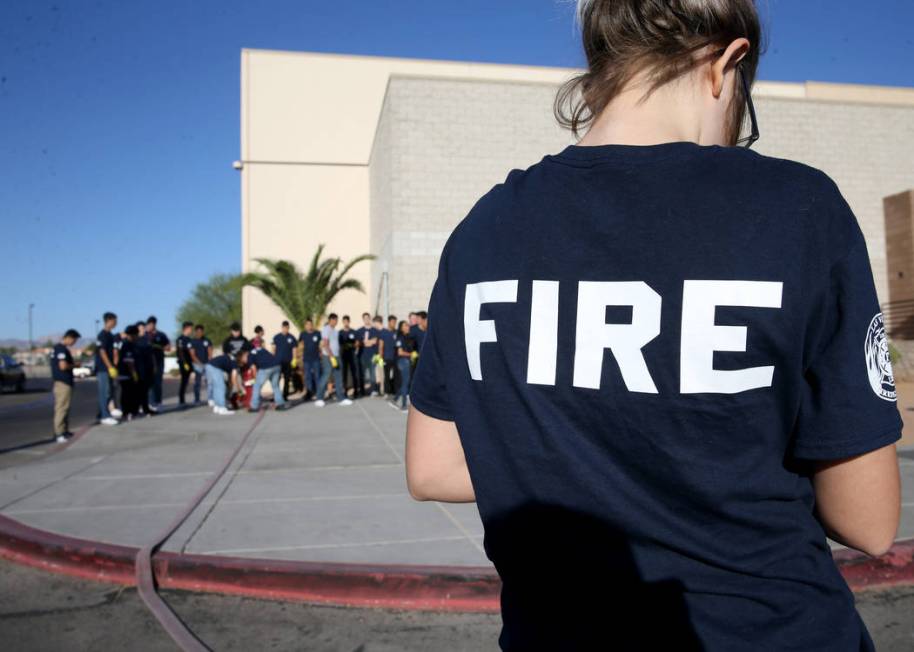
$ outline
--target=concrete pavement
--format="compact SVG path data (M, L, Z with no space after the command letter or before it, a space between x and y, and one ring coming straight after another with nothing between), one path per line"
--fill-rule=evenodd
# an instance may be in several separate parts
M482 548L483 529L475 505L412 501L406 489L404 463L405 415L388 407L383 399L363 399L346 408L329 402L323 409L305 403L285 412L267 412L221 481L163 547L165 551L263 559L388 564L425 564L492 568ZM204 406L111 427L96 426L78 441L52 455L0 470L0 513L35 528L69 536L127 546L142 546L163 529L221 466L255 422L255 415L244 413L219 418ZM914 449L901 451L904 480L903 517L898 539L914 538Z

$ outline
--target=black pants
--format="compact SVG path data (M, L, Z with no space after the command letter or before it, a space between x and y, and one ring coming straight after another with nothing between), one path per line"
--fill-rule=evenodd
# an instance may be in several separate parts
M151 379L148 374L145 375L141 373L139 376L139 380L136 384L137 388L137 393L138 405L148 416L151 412L149 405L149 389L151 385Z
M343 387L344 392L350 384L353 388L353 397L359 397L362 393L360 386L354 351L342 352L341 359L342 363Z
M392 397L396 395L399 390L401 382L401 374L398 368L397 361L396 359L393 360L385 361L385 394L389 394ZM387 391L389 386L389 391Z
M288 399L289 394L292 393L293 385L293 371L291 366L291 362L281 362L281 373L283 385L282 392L283 399ZM274 387L274 392L277 390Z
M182 362L179 366L180 374L181 378L179 390L179 404L184 405L185 403L185 395L190 378L193 373L193 366L189 363Z
M137 415L139 411L138 383L129 378L125 378L120 381L121 395L121 409L124 415Z

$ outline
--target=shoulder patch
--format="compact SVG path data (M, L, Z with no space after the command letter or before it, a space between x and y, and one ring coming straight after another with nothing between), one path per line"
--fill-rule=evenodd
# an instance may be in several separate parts
M870 384L875 394L884 400L897 401L897 393L895 387L887 336L885 330L883 314L880 312L875 315L871 321L866 336L864 351Z

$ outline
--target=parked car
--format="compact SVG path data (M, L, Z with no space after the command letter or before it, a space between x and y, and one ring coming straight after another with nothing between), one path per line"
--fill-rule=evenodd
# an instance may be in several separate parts
M73 368L73 374L74 378L90 378L93 374L93 368L85 364L81 365Z
M18 362L8 355L4 354L0 356L0 389L13 389L18 392L24 391L26 382L26 375L23 366Z

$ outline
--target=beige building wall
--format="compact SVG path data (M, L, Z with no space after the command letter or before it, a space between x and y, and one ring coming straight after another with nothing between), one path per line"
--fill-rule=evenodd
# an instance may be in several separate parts
M356 316L365 310L374 311L380 287L382 312L389 310L402 317L408 311L425 307L435 275L437 259L447 235L478 198L515 167L524 168L571 142L570 135L554 125L551 105L557 86L577 71L564 69L246 50L242 53L243 269L250 269L258 256L286 257L305 265L319 242L327 243L327 253L347 258L370 251L379 258L360 267L356 275L366 285L367 295L351 292L342 295L330 308ZM802 161L824 170L836 180L859 219L866 236L880 299L888 300L882 198L914 187L914 90L832 84L759 82L754 89L762 135L755 148L765 154ZM244 292L245 329L262 322L270 333L281 319L279 311L252 289Z

